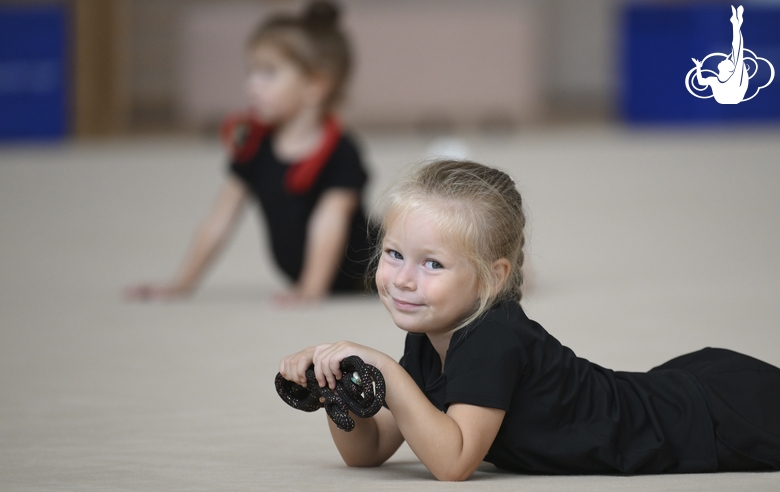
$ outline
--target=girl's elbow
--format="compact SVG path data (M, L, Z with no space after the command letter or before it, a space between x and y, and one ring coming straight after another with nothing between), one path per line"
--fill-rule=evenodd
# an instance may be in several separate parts
M383 464L384 460L368 459L365 457L350 457L342 456L343 461L345 462L346 466L353 468L366 468L377 467Z
M438 481L459 482L464 481L470 478L474 470L464 467L453 467L440 470L430 470Z
M351 448L345 449L339 448L339 454L347 467L362 468L376 467L381 465L386 461L388 457L382 456L381 453L362 450L356 450Z
M445 474L434 474L434 476L438 481L451 482L459 482L466 481L472 474L456 473L451 474L447 473Z

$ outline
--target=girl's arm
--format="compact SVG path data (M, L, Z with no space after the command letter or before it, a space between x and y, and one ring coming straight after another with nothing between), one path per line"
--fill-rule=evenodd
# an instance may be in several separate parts
M183 263L173 281L165 284L145 284L129 288L126 292L126 297L131 300L164 299L179 297L190 294L196 287L207 269L229 239L244 208L247 196L247 190L241 182L234 178L230 177L221 189L211 210L197 229Z
M353 467L364 467L379 466L392 456L403 442L404 438L395 422L394 416L388 409L383 407L374 417L366 419L351 415L355 423L354 429L348 433L338 428L332 420L328 418L329 428L333 439L342 458L347 465Z
M498 432L505 414L503 410L464 404L451 404L445 414L434 407L405 370L389 357L380 369L387 380L387 391L386 402L391 409L399 430L417 456L438 480L461 481L470 477L484 459Z
M387 387L386 401L391 413L392 420L386 415L364 420L356 419L356 431L360 427L359 433L345 433L333 428L334 441L346 463L352 466L369 466L381 464L396 450L404 438L423 464L440 480L465 480L472 474L483 460L494 440L502 423L506 411L464 404L451 404L446 414L434 407L403 368L388 356L372 349L347 342L314 347L282 360L280 371L285 378L300 383L305 381L304 371L313 362L319 384L335 387L335 381L341 377L339 362L349 355L358 355L367 363L375 366L383 373Z
M352 217L359 204L360 196L357 190L334 188L324 192L314 209L307 225L307 238L304 251L303 267L298 281L291 292L278 296L277 301L283 305L303 301L314 301L326 296L332 284L344 254L348 239Z
M383 407L376 415L370 418L361 418L351 414L355 424L354 429L348 433L340 429L328 418L331 433L335 444L344 461L348 466L365 467L380 465L393 455L403 442L404 438L395 422L393 415L388 409ZM279 370L283 377L288 380L303 386L307 385L305 372L312 365L315 355L332 345L326 344L304 349L281 360ZM321 382L321 387L326 384Z

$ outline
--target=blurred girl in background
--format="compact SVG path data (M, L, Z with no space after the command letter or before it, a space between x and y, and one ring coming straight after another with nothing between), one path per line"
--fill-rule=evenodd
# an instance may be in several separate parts
M222 139L231 152L230 172L213 207L198 228L178 274L168 283L139 285L126 290L127 298L136 300L177 298L191 294L229 239L246 204L251 199L256 200L264 214L276 263L292 282L290 289L276 296L277 304L287 305L320 300L330 292L359 291L364 288L364 275L370 251L367 222L361 203L362 193L367 177L359 152L352 138L344 132L333 112L343 97L350 66L350 46L339 24L339 10L329 2L315 1L300 15L278 14L264 21L250 37L247 50L249 114L227 119L222 129Z

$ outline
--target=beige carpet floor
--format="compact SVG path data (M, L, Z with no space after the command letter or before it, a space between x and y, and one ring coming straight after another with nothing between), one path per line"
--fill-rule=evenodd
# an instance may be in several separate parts
M227 490L386 490L685 491L780 490L780 473L763 473L622 477L568 477L511 475L486 464L465 484L438 484L406 447L379 469L347 469L330 441L323 413L307 414L287 408L272 389L279 358L312 343L349 339L401 356L403 336L372 297L334 299L314 308L275 310L268 298L284 285L269 259L266 237L253 211L247 214L234 241L193 299L165 304L132 304L121 301L121 287L140 281L165 279L173 273L197 222L211 204L225 170L217 142L145 139L84 144L0 147L0 491ZM528 313L579 354L609 368L643 371L682 353L708 346L730 347L780 366L780 130L772 128L685 130L630 130L618 128L575 128L500 135L461 135L473 158L511 172L527 200L532 285L524 304ZM424 157L432 138L405 134L366 134L363 140L373 179L368 202L402 166Z

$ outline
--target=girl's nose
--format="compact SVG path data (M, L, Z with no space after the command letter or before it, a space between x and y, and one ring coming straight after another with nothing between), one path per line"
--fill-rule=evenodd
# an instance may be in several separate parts
M397 272L393 280L393 283L396 288L403 290L416 290L416 283L414 279L414 266L407 263L405 263Z

